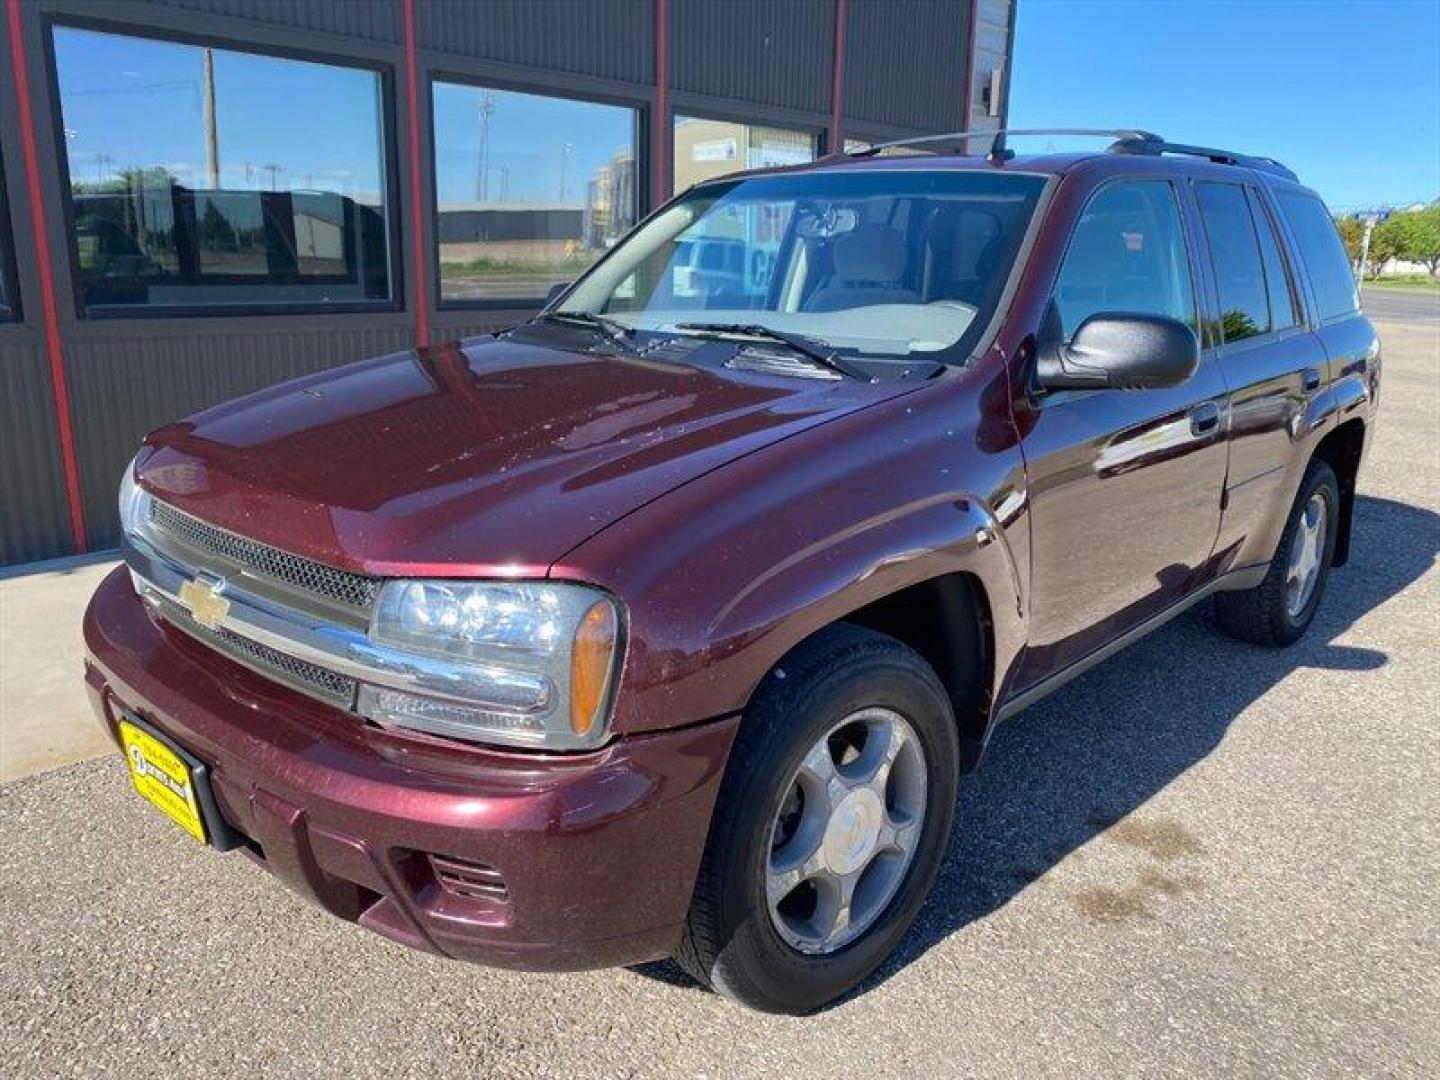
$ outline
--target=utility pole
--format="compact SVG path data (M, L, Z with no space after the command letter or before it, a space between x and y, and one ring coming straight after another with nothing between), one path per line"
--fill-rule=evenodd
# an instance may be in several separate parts
M496 95L492 90L482 90L478 110L481 130L480 135L480 149L476 190L476 200L483 203L488 198L489 140L491 119L496 109Z
M213 50L206 47L203 51L203 120L205 136L207 171L210 188L214 190L220 188L220 164L219 159L215 93Z
M568 161L573 150L573 144L566 142L561 146L561 154L559 184L559 202L564 203L567 192L567 171Z
M1357 276L1363 283L1372 234L1376 220L1376 215L1369 214L1364 217L1364 228Z
M1376 225L1387 220L1391 212L1388 208L1365 213L1362 218L1365 226L1362 241L1360 260L1356 278L1363 282L1366 267L1368 263L1368 256L1373 231Z
M262 169L270 173L270 191L277 191L277 174L283 168L277 164L269 163L262 165Z

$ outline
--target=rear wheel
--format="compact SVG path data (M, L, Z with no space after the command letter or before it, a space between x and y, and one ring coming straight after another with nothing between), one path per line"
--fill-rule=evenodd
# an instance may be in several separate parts
M678 959L693 976L734 999L768 1012L805 1013L832 1001L873 971L895 947L924 901L944 855L953 817L959 762L958 742L950 702L932 669L917 653L891 637L843 624L824 631L785 660L759 688L732 749Z
M1249 590L1219 593L1216 597L1217 620L1223 631L1234 637L1262 645L1277 646L1290 645L1302 636L1313 619L1327 583L1334 552L1339 503L1338 483L1328 463L1314 459L1307 469L1268 572L1261 584Z

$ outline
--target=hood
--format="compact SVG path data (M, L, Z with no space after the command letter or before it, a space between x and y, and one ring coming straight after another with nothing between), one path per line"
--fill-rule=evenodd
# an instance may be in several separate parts
M581 329L575 348L560 348L541 339L481 339L380 358L314 375L235 400L154 432L142 452L139 482L157 496L217 526L339 567L379 575L454 575L537 574L601 529L682 483L780 438L914 388L914 382L867 383L785 377L586 350L592 339Z

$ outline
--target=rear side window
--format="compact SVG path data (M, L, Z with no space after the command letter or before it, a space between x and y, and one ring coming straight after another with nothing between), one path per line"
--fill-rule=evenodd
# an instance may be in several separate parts
M1196 185L1198 203L1215 269L1220 303L1223 340L1228 343L1266 333L1270 330L1270 308L1263 263L1254 223L1243 186L1222 183L1201 183Z
M1164 181L1123 181L1103 187L1088 203L1074 232L1056 283L1054 302L1067 341L1087 318L1102 312L1162 315L1196 326L1193 289L1183 230L1173 188Z
M1284 261L1270 216L1261 203L1258 194L1252 189L1247 191L1248 198L1260 245L1264 265L1269 303L1271 329L1277 331L1297 325L1298 321L1294 296L1286 273Z
M1321 320L1353 313L1359 310L1359 299L1354 278L1342 243L1329 213L1317 197L1296 192L1279 192L1277 199L1294 235L1300 255L1304 262L1314 291L1318 315Z

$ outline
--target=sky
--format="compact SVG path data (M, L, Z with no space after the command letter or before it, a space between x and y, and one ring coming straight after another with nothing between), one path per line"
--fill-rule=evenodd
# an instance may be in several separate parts
M381 191L380 83L374 72L221 49L214 50L214 73L221 188L246 190L295 189L335 191L372 202ZM73 178L94 183L130 168L163 167L188 187L209 188L203 124L203 49L190 45L62 27L56 30L56 51L67 148ZM588 179L620 149L634 149L635 111L614 106L492 90L489 100L488 199L584 205ZM478 193L482 90L437 83L434 94L438 192L441 204L476 200Z
M1009 124L1013 127L1140 127L1171 139L1275 157L1293 169L1336 210L1407 204L1440 198L1440 0L1019 0Z
M373 72L216 49L213 59L221 188L260 190L296 188L339 192L369 201L381 191L380 78ZM66 147L73 179L94 182L129 168L162 167L187 186L209 188L203 124L203 49L190 45L63 28L56 29L55 42Z
M636 111L623 107L441 83L434 84L434 120L437 188L441 204L478 200L481 159L482 105L489 102L486 196L491 201L584 204L588 179L620 150L633 151Z

